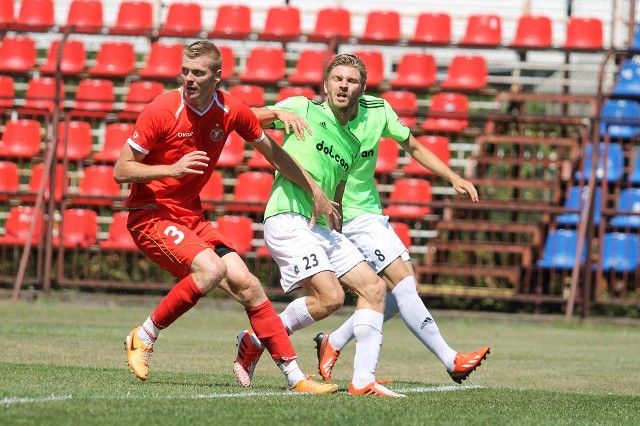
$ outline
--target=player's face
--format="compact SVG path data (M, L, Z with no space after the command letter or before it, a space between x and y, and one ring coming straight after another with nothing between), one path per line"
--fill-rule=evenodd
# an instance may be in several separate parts
M218 70L215 74L212 70L209 58L202 56L194 58L189 58L185 56L182 61L181 75L184 93L185 97L191 106L201 111L207 108L212 100L213 94L220 80L221 70Z
M337 66L331 70L329 75L325 81L324 88L327 95L327 102L332 109L345 111L354 107L357 103L359 98L362 94L361 79L359 71L355 68L350 66Z

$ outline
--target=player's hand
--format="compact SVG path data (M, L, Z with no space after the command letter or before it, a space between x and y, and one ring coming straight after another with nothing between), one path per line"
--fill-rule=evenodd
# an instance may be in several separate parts
M314 203L312 216L310 222L310 226L315 226L318 216L325 216L328 229L341 231L342 217L340 213L340 204L334 201L329 200L323 192L322 195L314 197Z
M173 171L172 176L179 179L188 174L202 174L208 165L209 159L205 151L193 151L186 154L173 165Z
M469 195L470 199L475 202L479 201L478 193L476 189L472 183L458 176L451 181L452 185L455 190L460 194L465 194Z
M308 123L302 118L290 112L282 110L275 110L276 115L278 120L282 122L284 126L284 131L288 134L290 134L292 130L297 140L304 140L305 138L304 132L306 131L309 135L313 135L311 129Z

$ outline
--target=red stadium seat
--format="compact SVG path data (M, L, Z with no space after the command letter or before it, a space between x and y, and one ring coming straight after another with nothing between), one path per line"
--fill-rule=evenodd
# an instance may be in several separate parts
M394 188L390 195L388 205L384 210L384 214L389 216L393 219L412 219L417 220L422 218L431 212L431 208L427 206L410 205L407 203L429 203L432 199L431 186L429 182L423 179L405 178L395 179Z
M256 47L250 51L246 62L245 71L239 75L239 79L243 82L248 82L268 84L274 84L284 78L286 66L284 52L283 48L279 47Z
M501 19L499 15L483 14L475 14L469 16L465 33L460 43L463 45L490 46L498 46L501 42Z
M79 82L77 88L74 108L71 112L72 115L79 116L104 117L107 112L113 111L113 102L115 101L114 84L112 80L96 79L86 79Z
M23 113L39 115L49 114L53 112L55 106L55 102L56 80L52 77L32 78L28 83L25 95L25 100L24 107L19 109ZM63 109L63 100L65 96L64 86L61 83L59 96L60 98L59 107Z
M20 10L15 24L14 24L12 29L19 31L46 32L50 30L54 24L54 4L53 0L22 0Z
M323 39L330 39L336 37L344 39L351 37L351 15L349 10L347 9L337 7L331 8L331 7L318 10L316 23L313 31L310 37L312 40Z
M398 165L399 151L399 147L397 142L390 138L382 138L379 142L378 155L375 172L381 174L388 174L397 169Z
M124 145L131 134L132 134L134 126L132 123L111 123L106 126L105 130L104 143L101 150L92 157L97 161L113 163L117 160Z
M416 115L418 109L417 100L417 95L413 92L406 91L386 91L381 94L381 98L385 99L398 115L406 126L410 127L416 124L417 120Z
M253 148L251 158L247 161L247 165L254 170L273 170L273 167L260 152ZM269 129L264 131L282 147L284 136L284 131L282 130Z
M372 89L380 85L384 79L384 60L381 52L377 50L357 50L352 53L362 60L365 65L367 72L367 87L372 88Z
M18 35L5 35L0 44L0 72L14 74L12 73L24 74L35 68L36 56L36 50L34 40L28 36Z
M252 249L253 235L254 237L253 223L252 219L248 217L240 216L225 215L217 218L216 223L217 230L230 241L234 248L240 256L242 256Z
M364 32L360 42L390 43L394 43L399 41L401 37L400 24L400 17L399 12L387 10L370 10L367 15Z
M66 27L72 27L72 32L79 33L91 33L96 34L101 32L103 28L103 6L101 0L72 0L68 12Z
M389 222L396 234L400 239L404 246L408 249L410 248L411 244L410 228L407 223L399 222Z
M76 76L84 70L86 57L84 45L81 41L75 40L67 40L63 47L60 66L60 70L63 75L69 75ZM52 42L47 55L47 61L39 69L40 73L45 74L55 74L59 46L60 42L56 40Z
M268 9L264 27L262 32L259 37L260 39L286 41L292 41L301 35L300 18L300 10L296 7L287 5L281 6L273 6Z
M413 42L433 44L449 44L451 41L451 16L445 13L439 13L423 12L418 17L414 34L412 40Z
M244 154L245 142L236 132L232 132L226 140L225 145L219 158L217 164L218 167L229 168L233 168L244 162Z
M41 150L41 144L42 140L41 131L41 126L38 121L29 119L21 119L13 121L7 121L5 125L5 130L0 141L0 157L7 158L31 158L37 155Z
M294 72L288 77L288 81L292 84L305 85L311 85L318 86L323 84L324 73L326 67L326 63L329 58L329 52L326 50L301 50L298 59L296 63Z
M119 6L115 25L108 31L112 34L121 35L138 35L143 36L150 35L153 29L153 7L152 3L146 1L128 0L123 0Z
M175 80L180 76L181 72L182 58L184 47L182 44L169 44L161 42L153 42L148 56L145 67L138 73L141 78L154 79L170 79Z
M14 79L10 76L0 75L0 113L6 111L4 110L13 108L14 104L15 94Z
M101 45L96 57L96 64L88 70L89 74L94 77L119 77L123 78L134 73L136 59L133 44L128 42L110 41L104 41Z
M18 167L15 163L7 161L0 161L0 201L7 201L11 193L17 193L19 189L19 178Z
M35 221L35 229L31 241L32 245L38 245L42 236L42 212L36 216L34 207L28 206L19 206L10 208L5 225L6 231L5 235L0 236L0 245L24 245L27 241L31 224Z
M122 211L113 214L112 221L109 226L108 231L108 239L99 242L100 248L106 250L126 250L135 251L139 249L135 244L126 226L128 216L128 212Z
M92 165L84 168L83 175L78 188L78 192L72 198L73 203L77 204L96 205L101 205L108 206L113 204L114 200L122 198L120 185L113 180L113 166L107 165Z
M431 105L429 109L427 118L421 125L422 129L427 131L444 132L459 132L468 126L468 113L469 109L467 97L463 94L455 93L441 92L433 96L431 100Z
M13 27L15 23L15 18L14 1L2 1L0 4L0 30L5 31Z
M567 27L565 45L564 43L564 48L569 49L602 49L603 45L603 25L601 20L597 18L570 17Z
M56 154L58 159L63 159L65 155L65 138L66 140L66 155L69 160L75 161L84 159L90 157L92 152L92 141L91 126L89 122L85 121L69 121L68 126L66 121L61 121L58 125L58 141Z
M220 52L222 60L222 70L221 79L225 80L235 75L235 56L234 52L232 48L228 46L217 46Z
M279 102L290 97L299 96L303 96L309 99L314 100L316 96L316 92L312 88L299 86L288 86L279 90L277 100Z
M87 248L97 242L98 225L97 220L97 213L89 209L67 209L63 211L62 222L59 229L60 235L54 239L54 245L62 244L65 248Z
M209 34L209 38L221 38L244 39L252 32L251 23L251 9L247 5L224 4L219 7L213 30Z
M241 84L229 87L229 92L233 97L237 98L243 102L251 107L261 107L265 106L265 89L261 86L246 84Z
M31 202L35 201L37 195L44 176L44 164L37 164L32 167L32 173L29 182L29 193L23 196L23 200ZM55 164L55 179L54 198L55 202L60 202L69 185L69 179L62 164ZM45 184L44 201L49 200L50 192L49 175L47 175Z
M199 3L183 2L171 3L168 7L166 21L159 32L159 36L188 37L196 37L202 30L202 7Z
M264 211L265 206L270 194L274 178L272 173L256 171L248 171L238 174L234 190L233 202L227 204L227 209L232 211L243 212L253 212L260 213Z
M546 16L523 15L519 18L514 39L511 44L511 47L530 48L546 48L551 47L552 41L552 24L550 18Z
M420 90L424 91L428 89L435 83L437 70L436 64L433 55L426 53L408 53L403 55L397 67L396 77L391 81L391 85L394 89L403 88L413 90Z
M217 204L224 200L224 193L223 178L221 173L215 170L214 170L210 178L200 192L200 196L202 207L206 210L211 210L215 209Z
M140 80L136 81L132 81L129 86L129 90L126 96L123 110L119 115L120 118L136 118L139 114L151 101L164 92L164 86L161 82L153 81L147 81Z
M451 155L449 147L449 138L442 136L428 135L430 136L418 136L416 139L447 165L449 165ZM405 175L434 175L431 171L427 169L420 164L411 156L408 163L402 169Z
M446 79L441 83L441 87L446 90L478 90L486 87L488 78L488 72L486 60L483 56L475 55L463 55L454 56L449 66Z

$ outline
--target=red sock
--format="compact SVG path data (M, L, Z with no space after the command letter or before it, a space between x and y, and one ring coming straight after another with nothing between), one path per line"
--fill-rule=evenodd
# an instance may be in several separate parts
M291 361L297 358L295 351L287 333L281 320L276 313L270 301L267 301L262 304L248 309L246 311L250 321L253 331L271 355L272 359L276 361Z
M161 301L151 315L151 319L158 328L163 329L169 326L178 318L194 306L204 294L197 286L191 274L179 281Z

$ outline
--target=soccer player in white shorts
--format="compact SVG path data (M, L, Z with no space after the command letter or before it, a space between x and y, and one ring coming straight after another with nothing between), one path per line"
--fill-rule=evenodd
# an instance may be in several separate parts
M352 380L347 390L349 394L404 397L380 384L374 377L382 341L382 328L386 284L367 264L358 250L345 236L333 230L319 219L317 224L311 223L314 215L311 197L277 173L265 211L264 234L266 245L281 271L281 285L288 292L299 286L307 290L307 296L293 300L280 315L286 329L290 334L328 316L340 308L344 301L344 289L352 290L358 297L351 327L356 339L356 350ZM283 147L317 183L330 199L340 202L354 162L360 154L361 142L353 135L347 123L366 85L366 71L361 61L352 56L345 57L340 61L334 61L327 69L324 85L328 101L320 103L301 97L293 97L277 104L274 109L288 111L305 119L312 131L304 140L297 140L292 133L287 135ZM234 367L240 383L249 383L260 354L261 342L249 330L238 336L238 354ZM263 124L273 122L278 118L272 110L263 109L258 117Z

